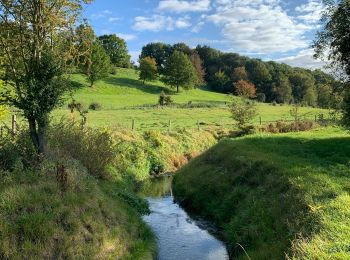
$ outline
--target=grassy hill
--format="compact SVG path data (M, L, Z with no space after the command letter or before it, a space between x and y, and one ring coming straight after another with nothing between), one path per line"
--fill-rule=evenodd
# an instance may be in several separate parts
M349 169L350 139L347 132L336 128L327 128L300 133L273 135L263 134L234 139L225 139L211 149L182 168L174 178L174 191L178 200L188 207L213 221L224 230L223 235L233 256L245 259L242 245L252 259L283 259L286 255L294 259L350 259L350 229L349 223L350 213L350 173Z
M91 126L116 126L130 128L132 120L135 120L137 130L158 129L165 129L171 119L173 128L196 128L197 122L201 123L204 127L231 127L233 123L227 105L230 100L229 95L213 92L205 88L182 91L178 94L158 81L143 85L138 79L138 72L131 69L118 69L117 75L111 75L107 78L96 83L95 87L89 88L87 83L83 75L73 75L72 80L76 83L77 89L74 94L74 98L83 104L87 107L92 103L96 102L101 105L101 110L97 111L90 111L88 115L88 124ZM292 119L289 112L291 108L290 106L273 106L269 104L259 104L258 109L263 121L274 121L284 119ZM162 90L171 95L176 105L171 108L155 108L158 101L159 95ZM311 108L302 108L300 112L310 119L314 119L315 115L322 113L326 114L329 112ZM57 110L54 114L56 118L63 116L70 116L66 104L62 108ZM190 101L192 108L186 106ZM254 122L259 123L258 116Z

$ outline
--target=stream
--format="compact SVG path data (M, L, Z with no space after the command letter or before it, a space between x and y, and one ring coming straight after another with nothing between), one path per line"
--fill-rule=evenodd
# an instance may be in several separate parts
M158 260L224 260L229 259L225 245L208 232L210 225L203 221L195 220L189 216L183 208L174 202L171 186L172 182L172 177L161 177L145 183L140 194L146 198L149 203L151 214L143 217L144 221L150 226L157 237L158 255Z

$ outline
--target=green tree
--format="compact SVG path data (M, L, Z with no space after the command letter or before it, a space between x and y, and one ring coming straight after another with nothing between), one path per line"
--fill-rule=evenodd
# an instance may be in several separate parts
M22 111L29 124L30 137L39 154L45 152L45 134L48 124L48 117L51 111L59 104L68 84L66 78L67 64L76 53L74 44L75 42L71 34L81 12L83 3L91 2L87 0L25 0L21 1L9 0L0 2L0 56L4 56L4 64L6 68L6 75L5 90L1 94L8 104Z
M344 70L349 78L350 74L350 47L349 49L350 35L349 31L350 25L350 1L348 0L331 1L327 0L328 1L324 1L328 7L326 11L323 16L322 20L324 24L323 29L318 33L316 41L314 42L314 46L316 53L316 57L323 57L324 53L328 53L328 60L332 61L333 65L341 70Z
M140 59L147 57L151 57L155 59L158 67L158 71L159 73L163 73L163 68L165 65L166 60L169 58L172 52L172 48L171 45L158 42L159 43L150 43L144 46L143 45L142 51L140 57Z
M111 63L117 67L130 68L131 65L130 60L130 56L127 49L127 45L124 39L118 37L114 34L110 35L104 35L99 37L100 44L101 44L110 58Z
M165 64L164 73L162 80L165 84L176 88L177 92L179 92L179 88L181 87L185 89L192 89L197 81L197 77L196 72L190 60L187 55L182 52L175 51L170 57Z
M332 90L331 86L327 84L322 84L324 85L319 86L317 90L317 102L319 107L324 108L330 108L332 103L333 90Z
M84 65L84 72L87 77L87 78L90 83L90 87L93 87L94 83L97 81L107 77L109 73L110 67L110 60L104 49L99 43L97 40L93 45L91 50L90 57L89 57Z
M205 84L205 77L206 73L204 68L203 67L203 63L199 55L196 51L193 51L191 55L189 57L192 64L195 69L197 77L196 87L197 86L201 86Z
M149 57L145 57L140 60L140 68L139 66L140 72L139 77L145 84L145 81L152 81L157 79L157 67L156 60L153 58Z
M211 86L216 90L222 92L231 92L232 90L232 85L230 84L230 80L228 76L226 75L224 71L220 70L219 69L214 75L211 81Z
M89 24L87 20L84 20L83 23L78 26L77 27L75 31L76 46L77 54L79 55L76 55L75 65L79 67L86 64L87 61L89 60L92 48L93 45L96 40L96 36L94 31L90 24Z
M232 102L230 109L232 116L232 118L236 121L237 125L238 128L244 131L249 130L251 127L251 122L257 115L257 111L255 103L246 99L242 98L234 98Z
M290 82L287 76L283 75L284 74L279 74L277 77L275 90L276 100L279 103L290 103L292 100L293 99L292 94L292 87Z

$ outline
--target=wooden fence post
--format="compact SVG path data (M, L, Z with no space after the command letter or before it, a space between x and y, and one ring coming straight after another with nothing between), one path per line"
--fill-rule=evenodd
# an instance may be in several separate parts
M197 124L198 132L200 129L200 125L199 120L197 120Z
M168 126L168 130L170 133L171 129L171 120L169 118Z
M135 130L135 121L136 120L132 119L132 130Z
M17 129L16 130L17 124L16 115L12 115L12 134L15 135L16 135Z
M262 124L262 119L260 115L259 117L259 122L261 126Z

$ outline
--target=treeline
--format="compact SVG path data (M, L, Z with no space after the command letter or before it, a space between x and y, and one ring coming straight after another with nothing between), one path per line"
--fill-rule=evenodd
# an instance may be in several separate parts
M295 103L311 106L318 106L324 108L338 108L342 102L343 90L343 85L328 74L319 69L313 70L292 67L288 65L271 61L267 62L258 59L254 59L234 53L225 53L210 47L198 45L195 49L192 49L184 43L179 43L172 45L161 43L150 43L143 47L140 59L141 60L149 56L155 60L159 75L166 73L166 64L175 51L182 52L188 56L191 61L196 73L198 80L201 84L207 84L212 90L224 93L232 93L237 94L242 91L242 87L248 94L250 98L255 98L260 102Z

